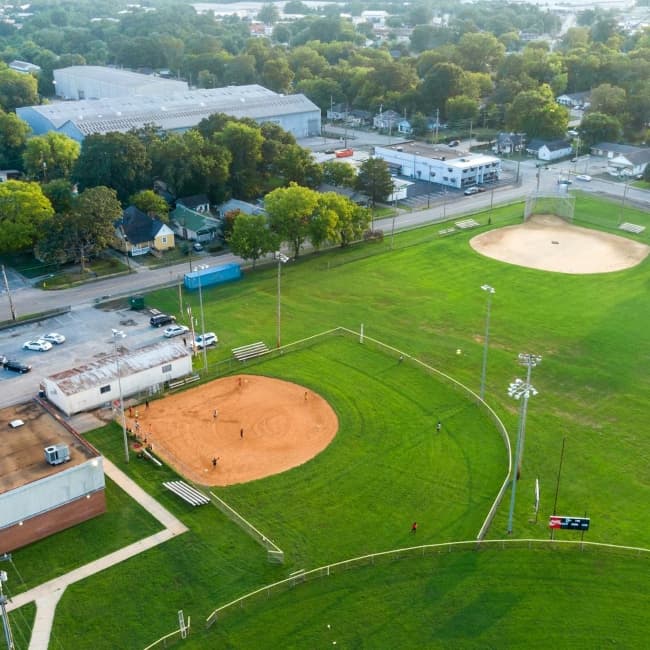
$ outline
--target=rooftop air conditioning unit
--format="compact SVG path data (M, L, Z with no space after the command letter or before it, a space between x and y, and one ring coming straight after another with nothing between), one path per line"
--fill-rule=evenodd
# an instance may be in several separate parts
M53 465L61 464L70 460L70 455L68 445L64 444L56 444L47 447L44 449L45 459L48 464Z

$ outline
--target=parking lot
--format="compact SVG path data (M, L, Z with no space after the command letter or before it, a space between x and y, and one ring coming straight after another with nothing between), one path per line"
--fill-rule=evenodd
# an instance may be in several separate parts
M118 349L134 349L162 340L164 328L152 328L149 323L150 314L146 311L133 311L127 308L107 310L87 306L74 309L68 313L33 324L21 325L0 331L0 354L32 366L32 372L22 374L0 369L0 408L30 400L38 393L40 381L43 377L113 354L115 346L112 334L113 329L122 330L127 337L117 340ZM51 350L42 352L25 350L21 347L27 341L37 338L49 332L57 332L66 336L66 343L53 345Z

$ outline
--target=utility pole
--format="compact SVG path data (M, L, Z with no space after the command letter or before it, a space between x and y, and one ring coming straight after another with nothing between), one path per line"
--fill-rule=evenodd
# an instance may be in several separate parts
M470 120L469 139L468 151L471 151L472 142L473 130L473 122L471 118Z
M13 321L16 321L16 314L15 309L12 298L4 265L1 266L3 280L7 294L9 302L12 318Z

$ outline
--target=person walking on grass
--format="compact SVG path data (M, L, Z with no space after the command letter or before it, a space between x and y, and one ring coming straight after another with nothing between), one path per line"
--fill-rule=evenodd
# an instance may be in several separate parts
M440 432L441 430L442 425L440 420L439 419L436 425L436 432Z
M412 524L411 529L411 534L415 534L417 531L417 522L414 521Z

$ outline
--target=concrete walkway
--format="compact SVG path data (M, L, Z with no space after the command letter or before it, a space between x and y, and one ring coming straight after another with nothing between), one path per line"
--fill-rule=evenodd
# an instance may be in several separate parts
M37 609L29 649L34 650L42 650L48 648L56 607L67 586L84 579L152 548L187 531L187 527L108 460L103 458L105 474L144 508L165 527L162 531L143 539L78 568L68 573L15 596L8 605L9 612L35 600Z

